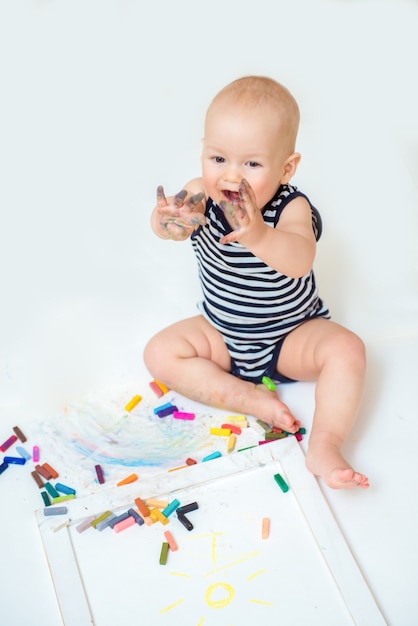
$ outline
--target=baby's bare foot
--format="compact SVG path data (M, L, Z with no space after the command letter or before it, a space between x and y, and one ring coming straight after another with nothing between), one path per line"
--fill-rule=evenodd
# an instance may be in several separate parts
M257 395L256 413L253 413L256 418L261 420L274 427L280 428L289 432L297 432L301 425L300 421L296 420L289 409L278 397L276 392L269 390L263 385L257 385L255 392Z
M308 451L306 457L306 467L315 475L322 478L327 486L336 489L350 489L355 487L368 488L369 484L368 478L363 474L354 471L341 454L339 449L335 445L322 442L318 444L310 442Z

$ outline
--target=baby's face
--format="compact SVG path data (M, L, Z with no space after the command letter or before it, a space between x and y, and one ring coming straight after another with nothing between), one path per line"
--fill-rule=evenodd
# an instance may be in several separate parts
M284 145L279 120L268 108L259 109L233 108L222 102L214 105L209 112L206 120L205 135L202 154L202 177L206 193L218 204L222 201L231 202L239 198L238 188L241 181L244 177L251 186L255 194L258 208L262 209L275 194L284 175L284 165L289 155L288 147Z

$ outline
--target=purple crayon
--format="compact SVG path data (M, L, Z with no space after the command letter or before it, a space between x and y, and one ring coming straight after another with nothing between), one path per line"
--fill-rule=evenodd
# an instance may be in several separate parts
M104 484L105 480L104 478L103 471L100 465L95 465L95 468L98 481L100 484Z

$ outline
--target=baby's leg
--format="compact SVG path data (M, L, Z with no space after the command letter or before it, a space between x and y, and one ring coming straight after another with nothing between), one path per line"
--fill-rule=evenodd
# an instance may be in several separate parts
M298 430L300 424L293 416L286 405L281 402L275 392L270 391L262 385L244 381L230 374L230 356L220 333L209 324L203 316L197 316L176 323L161 331L150 340L144 351L144 361L152 376L183 395L207 405L225 409L232 412L249 414L270 424L292 432Z
M315 410L306 461L307 468L316 475L322 477L327 485L334 488L369 487L367 477L355 471L342 455L341 448L352 427L358 412L362 395L366 361L364 345L358 337L344 328L326 319L316 319L305 323L290 333L283 344L278 365L280 372L286 376L300 380L317 380L315 396Z

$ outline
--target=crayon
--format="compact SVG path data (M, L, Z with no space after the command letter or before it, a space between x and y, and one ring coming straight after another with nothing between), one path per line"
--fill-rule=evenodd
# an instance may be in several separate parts
M159 387L163 394L164 396L167 392L168 394L169 389L166 385L159 381L155 379L154 380L153 382Z
M61 507L52 507L44 508L44 515L47 516L59 515L63 515L67 514L67 507L63 506Z
M103 471L100 465L95 465L95 469L97 477L99 484L103 484L105 481L103 473Z
M177 544L174 539L170 531L168 531L168 530L164 532L164 537L165 535L166 540L169 545L170 550L174 552L174 551L178 550L178 548Z
M16 442L18 438L17 437L16 435L13 435L7 439L4 443L0 445L0 451L3 452L4 452Z
M223 428L211 427L210 430L210 434L213 435L220 436L224 436L229 437L231 433L231 430L228 428Z
M222 456L220 452L218 451L216 451L206 456L202 459L202 462L204 462L212 460L218 458Z
M43 501L46 507L51 505L51 502L48 495L45 491L42 491L41 494Z
M227 452L229 453L233 451L235 446L236 440L236 436L235 434L231 434L228 439L227 446Z
M163 542L162 544L159 561L160 565L164 565L167 563L168 551L169 547L169 543L167 542Z
M187 530L189 531L193 530L194 526L186 516L179 513L177 513L177 517L178 519Z
M138 405L142 398L140 395L136 395L126 404L125 409L128 413L129 412Z
M36 464L37 463L39 462L39 448L36 444L34 447L33 445L33 450L32 454L33 460Z
M198 509L199 508L197 502L193 502L188 504L177 508L177 513L181 515L183 515L190 512Z
M47 491L52 498L56 498L59 497L59 494L55 488L48 482L46 482L44 486Z
M58 472L52 467L48 463L44 463L42 466L43 468L49 472L51 478L52 478L56 479L58 476Z
M32 471L31 474L33 478L37 484L39 488L42 488L44 485L43 481L41 477L36 471Z
M169 503L169 505L162 510L162 514L166 517L170 517L168 516L175 511L180 505L180 503L178 499L174 499L173 501Z
M270 529L270 519L268 518L263 518L262 521L262 539L264 540L268 538L269 537Z
M5 463L10 464L23 465L26 463L26 459L22 457L17 457L5 456L3 460Z
M227 423L223 423L225 424L222 424L221 428L225 428L230 430L231 433L238 435L242 432L240 427L232 424Z
M289 489L289 487L283 478L279 473L278 473L274 475L274 479L284 493L286 493Z
M125 519L124 519L117 523L113 526L113 530L116 534L135 524L135 519L131 516L130 515Z
M276 385L275 384L269 377L265 376L262 377L262 382L269 390L273 391L276 389Z
M117 485L118 487L132 483L138 480L138 475L134 473L117 483Z
M22 443L26 442L27 440L26 436L23 433L18 426L12 427L15 434Z
M177 419L188 420L194 420L195 418L195 414L193 413L184 412L180 411L174 411L173 414L173 418Z
M7 463L3 461L0 465L0 474L1 474L8 468L8 464Z
M159 398L163 396L164 394L161 388L157 385L155 381L153 381L149 383L149 386Z
M35 469L39 475L40 474L44 479L49 480L52 478L52 474L50 473L48 469L38 464L38 465L35 466Z
M29 460L32 458L30 454L24 448L20 446L16 446L16 450L21 456L27 460Z
M81 533L91 527L91 521L93 521L95 517L94 515L92 516L90 516L87 518L82 522L76 526L76 529L78 533Z
M56 483L55 486L56 490L64 494L71 495L75 495L76 491L74 489L60 483Z
M144 520L143 519L134 509L130 508L128 511L129 515L133 518L138 525L142 525L144 524Z
M144 517L148 517L150 513L150 511L148 507L145 503L141 498L138 497L135 499L135 503L139 511Z

